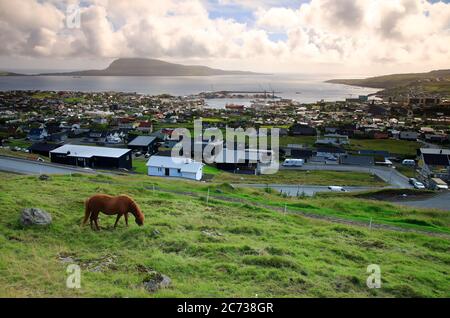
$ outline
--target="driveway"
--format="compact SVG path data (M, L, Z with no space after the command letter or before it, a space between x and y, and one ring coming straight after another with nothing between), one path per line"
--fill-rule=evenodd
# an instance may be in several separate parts
M97 173L92 170L82 169L73 167L66 167L62 165L51 164L28 160L22 159L3 156L0 156L0 171L10 172L14 173L23 174L33 175L50 174L62 174L85 173Z

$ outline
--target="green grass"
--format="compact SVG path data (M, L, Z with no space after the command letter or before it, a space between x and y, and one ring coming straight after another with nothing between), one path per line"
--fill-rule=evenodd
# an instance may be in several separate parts
M317 137L315 136L282 136L284 137L280 137L280 146L286 146L290 144L300 144L312 147L314 146L317 139Z
M48 99L57 97L55 93L42 91L43 92L38 92L32 95L32 98L37 99Z
M23 177L1 174L0 195L0 297L257 297L360 297L449 297L448 279L450 243L448 239L417 234L377 230L313 220L290 213L285 214L250 205L212 199L206 204L204 200L176 194L147 190L152 183L164 188L205 193L207 187L200 183L167 180L136 175L125 177L95 176L54 176L48 181L39 181L37 177ZM114 217L101 216L100 222L104 229L98 233L79 226L83 213L83 201L93 193L127 194L135 198L146 215L145 227L138 227L132 222L128 229L122 222L117 230L112 229ZM222 196L238 197L273 204L289 203L293 207L310 209L322 205L323 214L333 205L347 213L357 214L358 209L370 214L388 214L387 207L395 211L392 205L378 204L352 198L338 199L285 199L269 193L243 189L235 190L222 184ZM53 224L47 228L22 228L17 221L23 207L41 207L53 215ZM82 289L74 290L65 288L67 264L61 262L58 257L70 255L82 268ZM150 294L145 291L142 283L150 269L166 274L173 280L170 288ZM366 288L366 269L369 264L379 264L382 272L382 289ZM435 214L426 216L449 227L447 216ZM114 261L99 271L89 270L95 265L102 265L107 257ZM409 209L399 209L407 219Z
M224 172L220 170L213 166L207 165L206 164L203 168L203 173L206 174L216 176L218 176L224 173Z
M387 139L377 140L379 139L351 139L350 144L348 148L352 150L382 150L387 151L392 154L399 155L410 156L414 157L417 155L417 151L421 146L418 142L401 140Z
M217 182L263 184L294 184L299 185L304 184L326 186L332 185L343 186L372 186L370 187L386 186L387 184L376 176L368 173L354 172L326 171L309 171L287 170L282 170L272 175L249 175L235 174L224 172L215 174L213 181Z
M416 171L414 167L409 167L401 165L397 165L396 168L397 171L409 178L415 178L416 176Z
M67 103L73 104L84 103L86 102L85 98L81 97L67 97L69 98L64 98L64 102Z
M148 171L146 164L148 160L144 159L140 159L134 158L133 161L133 171L140 174L144 174L147 175Z
M33 143L29 141L24 139L13 139L8 141L6 145L12 148L14 147L27 148L31 146L32 144Z

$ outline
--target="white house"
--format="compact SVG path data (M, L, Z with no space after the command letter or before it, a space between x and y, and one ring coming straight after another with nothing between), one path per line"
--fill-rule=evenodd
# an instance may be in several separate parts
M146 165L148 168L148 176L177 177L190 179L198 181L202 179L203 173L203 168L204 164L200 163L188 158L167 157L163 156L151 156Z

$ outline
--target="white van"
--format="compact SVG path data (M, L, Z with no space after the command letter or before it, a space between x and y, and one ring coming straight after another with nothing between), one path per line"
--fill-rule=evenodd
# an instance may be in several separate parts
M402 165L407 166L413 166L413 168L416 164L415 160L409 159L405 159L404 161L403 159Z
M286 159L283 164L283 166L288 167L301 167L303 166L305 162L304 159Z
M328 186L328 189L333 192L346 192L348 191L341 186Z
M432 178L430 181L430 187L434 190L448 190L448 186L444 181L439 178Z

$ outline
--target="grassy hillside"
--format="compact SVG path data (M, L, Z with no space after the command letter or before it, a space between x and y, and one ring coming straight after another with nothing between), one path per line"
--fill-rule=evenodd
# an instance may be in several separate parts
M226 185L207 185L193 182L171 181L141 176L54 176L48 181L41 181L35 177L2 174L0 188L0 296L127 297L217 297L221 296L248 297L351 297L450 297L448 281L450 240L446 237L376 229L304 217L295 212L301 210L313 214L330 216L339 211L342 215L351 214L364 218L378 216L401 226L408 226L406 220L416 220L414 228L428 230L432 227L441 232L448 232L450 222L448 213L401 208L392 205L347 197L336 197L309 199L284 198L275 194L253 190L234 190ZM117 230L112 229L114 217L101 216L100 221L103 231L95 232L79 226L83 213L83 200L94 193L129 194L141 205L146 217L145 227L137 227L132 221L127 229L122 222ZM53 215L53 224L47 228L22 228L17 221L23 207L40 207ZM171 287L150 295L143 287L146 272L153 269L172 278ZM73 258L82 268L82 287L79 291L65 288L67 257ZM375 290L366 288L366 269L369 264L380 264L382 273L382 288ZM211 195L209 201L204 200L209 186ZM287 205L287 213L277 209Z
M415 90L417 94L421 92L433 94L439 94L447 96L450 95L450 70L440 70L424 73L398 74L374 77L363 79L338 79L327 81L333 83L357 86L366 87L385 89L385 93L391 94L399 94L406 93L411 90Z

